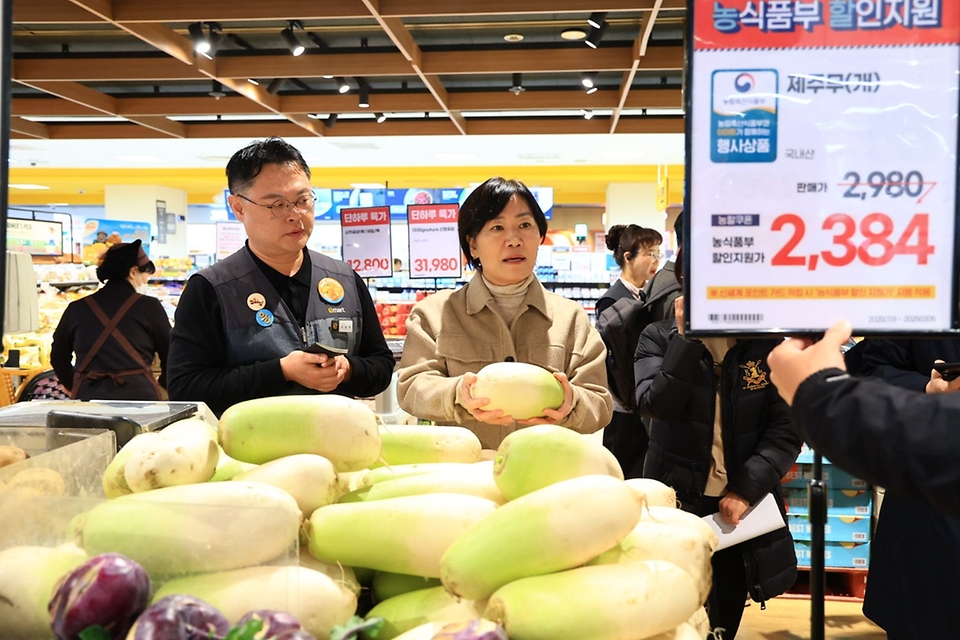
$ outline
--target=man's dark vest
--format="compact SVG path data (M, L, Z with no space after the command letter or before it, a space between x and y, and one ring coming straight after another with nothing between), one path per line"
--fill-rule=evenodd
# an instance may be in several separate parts
M357 353L362 329L361 309L354 272L345 263L309 250L312 271L309 298L306 313L306 326L302 331L292 313L253 259L246 247L198 273L214 287L220 304L226 343L226 366L235 367L283 357L291 352L318 342L331 347L347 349L350 354Z

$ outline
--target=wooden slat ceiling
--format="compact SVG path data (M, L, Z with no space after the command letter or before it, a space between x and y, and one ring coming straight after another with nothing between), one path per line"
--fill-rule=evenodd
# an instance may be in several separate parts
M14 0L12 132L15 138L73 139L126 138L261 137L272 135L362 136L608 133L682 133L684 0L203 0ZM222 42L212 59L195 53L188 27L193 23L215 24ZM575 30L591 33L587 17L604 11L607 28L598 48L592 49L581 40L566 40L560 33ZM294 58L279 34L290 22L307 51ZM599 90L587 95L580 78L592 73ZM369 93L369 107L360 107L358 95ZM343 81L351 87L347 94L337 91ZM504 38L510 34L523 35L522 42Z

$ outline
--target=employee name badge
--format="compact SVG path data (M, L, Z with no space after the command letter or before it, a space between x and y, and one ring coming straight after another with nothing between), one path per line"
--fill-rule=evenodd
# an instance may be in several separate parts
M768 70L718 70L713 73L712 82L711 161L718 163L767 163L776 161L778 72L769 68Z
M333 330L343 333L352 333L354 329L353 326L353 320L344 318L336 321L336 325Z

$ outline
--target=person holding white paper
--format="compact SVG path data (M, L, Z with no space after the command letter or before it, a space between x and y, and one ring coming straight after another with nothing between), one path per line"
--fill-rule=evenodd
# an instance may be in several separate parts
M779 484L800 453L801 439L790 420L789 409L770 382L767 358L776 340L739 340L732 338L688 338L683 335L684 309L682 296L675 301L675 319L652 323L643 331L636 353L637 402L642 415L650 419L649 444L642 474L674 487L682 509L703 517L717 512L725 522L737 525L746 510L773 493L783 516L783 501ZM784 527L716 552L713 557L713 586L706 604L711 626L724 628L723 640L735 639L747 595L761 604L791 587L797 576L797 563L790 531Z
M606 350L598 331L593 327L584 309L576 302L547 291L533 274L538 251L547 231L546 217L529 189L519 181L491 178L475 189L462 204L457 224L461 247L469 264L478 270L470 282L457 290L434 293L415 305L406 322L407 335L398 373L397 393L400 406L410 414L442 424L466 426L476 434L484 448L496 449L505 436L517 429L535 424L555 424L591 434L609 423L614 405L606 385ZM512 361L534 364L551 371L564 390L564 400L558 409L545 408L544 417L517 420L499 410L483 410L490 400L472 395L477 372L488 363Z

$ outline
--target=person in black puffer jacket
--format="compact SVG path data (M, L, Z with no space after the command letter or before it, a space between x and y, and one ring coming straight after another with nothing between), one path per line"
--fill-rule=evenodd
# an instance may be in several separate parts
M683 337L683 297L676 304L676 319L652 323L643 331L636 354L637 401L642 415L651 419L648 448L642 474L675 488L682 509L700 516L719 512L726 521L736 524L746 510L772 492L784 512L780 482L800 453L801 439L790 418L790 409L771 382L766 358L779 340L739 340L723 338L691 339ZM706 604L712 628L723 627L722 640L735 638L747 595L761 603L788 590L797 578L797 564L791 535L786 527L713 554L713 587Z

